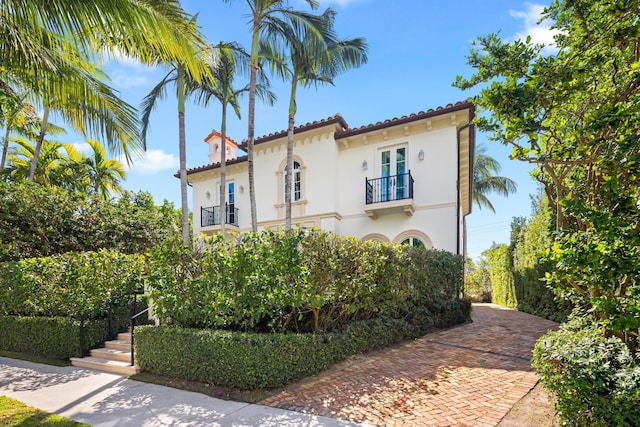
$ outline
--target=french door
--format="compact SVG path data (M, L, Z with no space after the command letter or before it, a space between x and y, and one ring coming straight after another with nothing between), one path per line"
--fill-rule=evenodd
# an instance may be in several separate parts
M381 179L380 192L380 201L384 202L388 201L406 199L408 180L406 155L407 153L407 146L398 147L388 148L380 150L380 175Z

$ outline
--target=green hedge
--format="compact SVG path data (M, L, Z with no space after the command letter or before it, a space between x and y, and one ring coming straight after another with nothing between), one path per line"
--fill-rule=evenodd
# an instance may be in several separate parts
M501 244L493 247L489 250L485 252L488 260L488 269L492 287L492 301L497 304L513 308L517 308L518 301L517 300L513 274L513 269L511 256L509 248L506 244Z
M556 398L556 408L560 418L566 425L591 427L624 426L640 426L640 365L620 339L605 337L601 328L578 323L574 321L561 327L558 332L551 332L539 339L534 350L533 365L546 388L552 391Z
M67 253L43 258L31 258L13 262L0 263L0 315L49 316L77 317L90 312L94 315L105 312L108 301L142 288L144 277L144 257L139 255L129 255L111 251L102 250L98 252Z
M79 344L80 340L80 321L75 319L60 317L36 317L0 316L0 349L10 351L19 352L54 358L65 359L76 356L80 356ZM86 322L84 353L93 348L106 339L107 327L107 319L100 320L90 320Z
M136 359L142 370L155 373L221 385L250 389L278 387L317 373L350 356L420 336L433 329L435 325L446 327L470 319L471 304L466 300L457 300L435 307L431 311L423 309L408 316L406 320L383 317L350 323L340 332L304 334L287 333L281 334L265 334L196 329L165 326L155 327L145 326L136 328L135 336Z
M328 232L296 230L278 232L268 231L260 233L245 233L236 241L223 240L218 236L201 240L197 246L201 249L194 254L191 249L174 244L158 245L150 255L149 281L157 315L162 323L186 327L224 329L251 332L328 332L339 330L351 322L381 317L401 318L419 307L425 307L437 301L457 298L462 294L463 257L443 251L419 249L393 244L361 241L352 237L338 236Z

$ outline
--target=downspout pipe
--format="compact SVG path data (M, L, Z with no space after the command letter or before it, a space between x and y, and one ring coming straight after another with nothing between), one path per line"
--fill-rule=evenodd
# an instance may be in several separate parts
M460 191L461 187L460 178L461 164L460 152L461 146L461 133L466 129L470 129L469 138L470 163L469 168L469 172L471 184L469 190L469 205L471 211L472 205L473 177L474 170L475 136L473 120L475 115L475 106L472 106L470 113L470 122L457 129L457 152L458 156L457 167L457 188L456 207L457 229L457 246L456 244L457 253L463 255L466 259L466 229L465 231L463 243L462 254L460 249L461 237L461 195Z

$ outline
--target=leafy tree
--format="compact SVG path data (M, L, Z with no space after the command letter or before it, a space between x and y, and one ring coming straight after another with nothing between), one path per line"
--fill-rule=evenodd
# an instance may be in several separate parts
M560 287L560 292L580 306L586 306L608 335L619 336L634 353L639 348L640 316L640 222L640 84L640 5L634 1L578 0L557 0L542 13L558 32L555 38L557 53L549 55L543 53L542 46L532 44L529 39L505 43L495 34L480 38L467 60L476 72L470 79L458 78L456 85L464 90L482 84L482 89L474 101L486 114L479 116L478 127L491 133L493 139L513 148L512 157L537 165L536 179L541 182L557 220L557 227L563 231L548 254L558 267L550 279Z
M487 262L487 267L492 287L492 299L494 303L510 307L516 308L518 304L514 282L512 262L511 256L508 245L502 244L498 245L494 243L490 249L486 250L483 254Z
M312 14L295 10L289 7L287 0L245 0L250 11L248 22L252 37L250 56L250 72L248 120L247 155L249 182L250 202L252 231L257 233L257 213L255 193L254 160L255 116L255 107L257 76L260 66L260 55L259 48L261 37L272 42L284 39L291 30L297 31L304 28L317 32L317 27L322 27L322 23L320 18ZM319 4L317 0L304 0L312 9L316 9ZM224 0L228 2L232 0Z
M469 268L464 278L464 286L465 296L469 298L473 301L486 302L491 302L491 281L487 263L486 255L484 253L476 265L470 258L464 265Z
M23 181L8 183L0 181L0 261L46 256L68 252L95 251L102 249L111 249L127 253L144 253L159 242L178 239L180 229L179 212L166 200L162 206L155 206L151 194L142 192L133 194L126 191L117 201L91 199L85 194L70 191L60 187L44 185Z
M511 194L515 193L517 189L517 184L509 178L497 175L501 171L501 166L498 161L486 154L487 149L484 145L477 148L474 160L474 166L473 197L473 202L477 207L481 209L485 207L495 213L495 209L487 195L490 193L496 193L502 196L507 197Z

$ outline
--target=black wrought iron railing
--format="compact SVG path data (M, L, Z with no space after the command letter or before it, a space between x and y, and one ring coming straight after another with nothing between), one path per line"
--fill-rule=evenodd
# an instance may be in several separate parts
M85 357L88 353L88 349L96 343L92 342L86 343L87 337L87 323L93 320L107 319L106 330L103 335L105 340L112 340L122 328L126 326L131 315L136 312L137 297L144 294L144 291L140 290L111 299L104 305L88 311L77 317L80 322L79 333L79 357ZM129 311L129 315L127 315L126 311Z
M389 176L380 178L370 179L366 178L365 189L366 204L380 203L398 200L411 199L413 198L414 181L409 170L408 173Z
M201 207L201 227L220 225L220 206L214 206L210 207ZM225 223L231 225L238 226L238 209L231 205L225 205Z
M136 305L134 300L131 319L130 320L131 343L130 346L130 365L133 366L135 365L134 344L134 339L135 337L134 332L138 317L143 314L148 313L149 307L137 313L136 312Z

